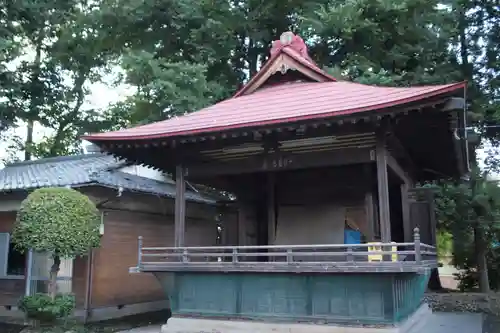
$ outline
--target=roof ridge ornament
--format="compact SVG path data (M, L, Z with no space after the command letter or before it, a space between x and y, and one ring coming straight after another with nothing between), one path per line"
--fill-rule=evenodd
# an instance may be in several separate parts
M312 64L313 62L308 53L308 49L303 39L299 36L290 31L285 31L287 32L282 33L279 39L272 42L272 45L270 53L273 55L281 50L286 47L287 47L300 54L299 55L303 58Z
M282 45L287 45L291 44L295 36L292 31L288 31L281 34L280 39L279 39Z

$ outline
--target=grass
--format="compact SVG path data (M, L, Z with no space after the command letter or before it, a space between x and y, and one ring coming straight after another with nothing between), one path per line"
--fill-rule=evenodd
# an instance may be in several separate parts
M169 311L160 311L142 314L115 319L92 323L85 325L74 322L70 322L52 327L47 327L35 329L31 329L29 333L65 333L69 331L73 333L112 333L144 326L164 324L169 315ZM0 333L18 333L25 328L24 326L11 324L6 324L0 323Z

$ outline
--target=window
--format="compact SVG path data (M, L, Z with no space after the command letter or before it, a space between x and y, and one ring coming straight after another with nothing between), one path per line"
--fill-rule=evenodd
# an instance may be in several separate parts
M9 245L9 249L7 263L7 275L23 275L25 274L26 262L26 254L20 252L14 248L14 244L10 243Z
M25 271L26 263L26 255L16 250L13 245L10 241L10 235L7 233L0 233L0 276L11 275L24 275Z

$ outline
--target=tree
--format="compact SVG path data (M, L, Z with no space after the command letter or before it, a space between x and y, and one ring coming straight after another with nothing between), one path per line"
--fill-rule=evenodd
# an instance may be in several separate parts
M16 40L17 29L10 20L4 7L0 7L0 83L0 100L8 98L10 91L10 84L12 80L12 76L9 74L8 67L11 62L19 53L21 45ZM5 130L13 126L16 118L16 114L15 110L11 109L0 103L0 137Z
M99 228L100 222L100 215L94 203L86 196L73 189L65 188L42 188L34 191L23 201L18 212L12 235L13 242L19 250L24 251L31 249L37 252L49 253L53 259L53 264L51 268L49 292L53 300L56 295L56 284L61 258L71 258L84 255L92 248L98 247L100 242Z
M480 173L477 169L471 174L470 180L457 182L445 181L430 185L434 188L436 196L436 209L438 220L438 228L451 232L453 236L453 256L455 266L464 271L459 277L461 281L461 289L470 289L478 287L483 292L488 292L491 285L495 290L498 286L499 272L498 267L500 262L496 258L494 247L498 242L500 234L500 188L497 183L488 180L487 174Z
M261 1L257 0L236 1L210 0L186 0L137 2L133 0L104 0L101 8L102 22L105 22L110 32L108 36L115 44L123 46L121 63L126 72L124 82L137 88L137 93L126 101L114 105L109 111L118 113L122 119L129 119L128 123L143 123L166 118L187 112L195 111L199 108L229 97L233 94L251 77L257 72L261 65L268 57L271 44L284 31L298 29L299 14L307 14L326 0Z
M98 14L99 2L83 0L54 0L40 1L28 0L15 2L6 1L0 12L15 36L12 40L15 44L17 52L11 52L9 59L0 59L2 68L2 85L0 89L0 110L10 110L4 115L15 118L19 124L26 126L26 140L13 142L15 149L24 151L26 161L34 157L43 157L76 152L78 150L79 136L87 131L108 129L97 126L107 124L101 115L94 110L83 107L87 93L87 85L100 79L102 69L106 67L114 54L112 45L103 43L107 31L101 28ZM51 133L40 146L33 139L35 125L51 130ZM13 45L0 42L0 47Z
M206 75L207 67L203 65L185 61L179 62L170 62L166 59L155 57L154 54L143 51L137 51L124 55L122 59L122 65L127 72L126 83L136 87L136 93L125 100L117 103L112 106L111 114L121 114L123 120L128 120L123 124L143 124L161 120L191 112L196 111L217 101L224 92L223 87L215 81L208 81Z
M379 1L360 0L343 2L330 2L317 8L313 15L303 17L303 29L307 34L306 36L317 41L311 45L311 54L324 66L340 68L343 75L349 79L363 83L402 86L421 84L447 83L461 78L455 57L449 52L450 30L454 23L448 11L437 6L437 1L408 0L388 1Z

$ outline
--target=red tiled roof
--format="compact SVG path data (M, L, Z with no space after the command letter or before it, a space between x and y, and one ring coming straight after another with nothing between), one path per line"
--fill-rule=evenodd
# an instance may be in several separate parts
M371 86L347 82L316 82L314 83L290 83L259 89L251 94L229 99L198 111L184 116L137 127L111 132L88 135L83 138L91 141L149 139L206 133L253 126L277 124L312 119L324 118L359 113L368 111L377 112L389 107L402 105L466 88L464 82L444 85L403 88Z

